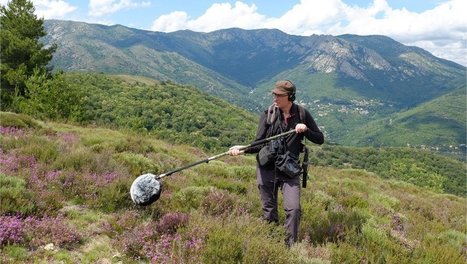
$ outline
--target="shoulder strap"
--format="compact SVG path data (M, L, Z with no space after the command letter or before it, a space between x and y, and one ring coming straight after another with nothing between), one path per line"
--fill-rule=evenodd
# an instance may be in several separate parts
M301 123L305 122L305 109L302 105L298 105L299 111L299 115L300 121Z
M273 104L269 106L267 112L267 117L266 121L269 125L273 124L276 118L277 114L277 107Z
M273 104L269 106L267 112L267 124L273 124L277 116L277 107L273 106L275 105ZM299 111L299 118L302 123L305 121L305 109L302 105L298 105Z

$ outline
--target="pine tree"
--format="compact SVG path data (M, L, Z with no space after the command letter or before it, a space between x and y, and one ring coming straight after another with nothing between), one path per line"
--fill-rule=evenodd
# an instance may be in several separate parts
M34 13L35 9L31 1L27 0L12 0L5 6L0 6L0 54L1 102L0 109L4 110L9 108L14 96L28 97L28 92L25 84L28 78L39 71L49 75L51 69L46 68L48 63L52 58L52 55L56 48L56 46L45 47L38 39L45 36L46 32L43 25L44 20L37 17Z

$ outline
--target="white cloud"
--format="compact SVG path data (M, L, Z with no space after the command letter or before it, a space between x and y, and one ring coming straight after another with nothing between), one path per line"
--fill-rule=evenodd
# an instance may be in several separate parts
M195 31L208 32L222 28L228 28L237 27L247 29L255 28L259 25L263 25L266 20L264 16L257 13L254 3L250 6L238 0L233 7L230 3L215 3L202 15L196 19L189 19L187 12L178 11L170 13L171 14L161 16L154 21L151 29L155 31L171 32L182 29L190 29Z
M36 13L37 16L42 17L46 19L57 18L63 18L67 16L69 14L75 11L77 8L64 1L60 0L34 0L33 3L35 7Z
M433 9L418 13L409 11L405 8L397 9L391 7L386 0L374 0L369 7L350 6L342 0L302 0L279 17L267 17L259 13L254 4L249 5L237 0L234 6L228 3L217 3L208 8L204 14L196 18L190 18L186 12L178 11L155 19L151 28L155 31L171 32L182 29L190 29L195 31L208 32L223 28L238 27L246 29L267 28L276 28L290 34L300 35L323 34L339 35L344 34L372 35L376 34L388 36L407 45L417 45L439 56L467 65L467 17L464 13L467 8L467 0L457 0L443 1Z
M154 21L152 26L151 29L155 31L170 32L172 32L181 29L187 28L188 19L189 19L187 12L177 11L171 13L167 15L163 15Z
M113 13L123 9L139 7L145 7L150 5L150 1L135 2L131 0L89 0L89 10L88 14L94 17L98 17Z
M35 10L35 14L39 17L47 19L59 18L63 18L77 9L75 6L71 5L65 1L61 0L32 0ZM0 0L1 5L5 6L11 0Z

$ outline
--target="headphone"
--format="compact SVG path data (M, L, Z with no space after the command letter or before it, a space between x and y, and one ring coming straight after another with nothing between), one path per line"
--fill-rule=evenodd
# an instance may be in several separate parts
M292 84L293 84L293 90L291 94L290 92L288 95L288 100L292 102L295 101L296 97L296 88L295 83L294 85L290 80L285 80L291 83Z

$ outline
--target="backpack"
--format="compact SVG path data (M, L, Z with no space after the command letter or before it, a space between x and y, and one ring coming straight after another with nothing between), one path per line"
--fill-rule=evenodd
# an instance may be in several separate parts
M302 143L303 147L304 157L303 155L302 168L303 173L302 182L302 188L306 188L308 176L308 159L309 151L305 144ZM278 113L279 109L273 105L275 104L273 104L268 107L267 113L266 122L269 125L273 124L276 120ZM299 119L301 123L305 120L305 108L301 105L297 105L299 109Z

